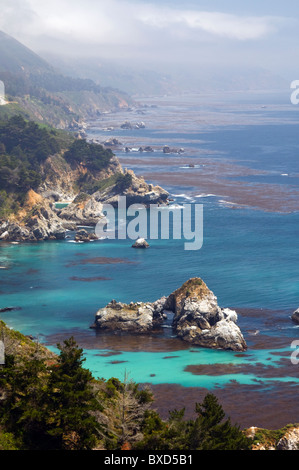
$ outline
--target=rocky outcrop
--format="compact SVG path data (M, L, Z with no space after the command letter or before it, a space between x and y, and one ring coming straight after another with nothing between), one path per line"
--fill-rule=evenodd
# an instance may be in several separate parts
M102 143L105 147L110 147L110 148L122 146L124 144L117 139L112 137L108 139Z
M97 313L94 327L108 329L115 331L130 331L135 333L149 331L157 325L156 319L160 325L163 321L163 314L169 311L174 312L173 325L174 331L179 338L195 345L208 348L238 351L243 351L247 349L246 343L240 330L236 323L238 318L237 313L229 309L222 309L218 306L217 299L200 278L192 278L168 297L164 297L153 303L139 303L128 306L114 301Z
M144 122L130 123L129 121L125 121L120 127L122 129L130 130L135 129L141 129L145 128L145 124Z
M112 300L106 307L99 310L96 315L94 324L92 328L112 331L123 332L143 333L148 332L159 326L163 321L163 307L161 306L161 302L151 303L145 303L139 302L135 303L125 304Z
M66 231L56 213L53 204L47 201L33 191L29 191L24 207L17 216L10 219L0 225L0 236L1 240L19 242L23 241L58 240L64 239Z
M89 232L84 229L83 229L76 231L75 240L77 242L89 242L98 239L95 233Z
M88 172L84 165L78 164L72 166L68 164L62 155L57 155L49 157L41 166L41 174L43 181L37 192L45 198L55 202L62 201L73 201L81 190L78 187L78 182L85 178L90 184L104 180L118 173L123 173L123 170L117 157L113 156L106 168L99 171L92 172Z
M144 238L138 238L134 244L131 246L134 248L141 249L145 249L149 248L150 245L148 243Z
M5 220L0 221L0 241L10 241L14 242L56 239L64 239L66 230L75 231L78 226L95 226L103 216L103 204L110 204L117 208L120 196L126 196L127 206L138 202L148 207L151 204L167 204L169 193L158 186L147 184L142 177L137 177L131 170L123 170L118 159L113 155L106 167L97 171L89 171L83 163L75 163L69 164L62 154L57 154L47 158L40 168L42 183L36 191L29 190L25 203L18 213ZM67 206L58 210L54 204L58 202L68 202Z
M229 309L221 309L218 305L217 298L201 279L197 278L193 278L183 284L184 285L169 296L167 305L170 310L174 311L173 327L178 337L193 344L209 348L239 351L243 351L247 349L246 343L240 330L236 323L238 318L237 313Z
M299 307L297 310L293 312L292 317L291 317L294 323L299 324Z
M178 154L184 153L184 149L183 148L177 149L179 148L171 148L168 146L164 146L163 149L163 153L165 154L169 154L173 153Z
M299 429L298 425L289 425L279 430L270 430L253 427L250 428L245 431L246 436L253 439L253 443L252 450L259 451L279 450L280 451L295 450L299 450Z
M75 230L77 226L81 225L90 226L95 226L103 216L102 210L103 208L103 204L97 200L96 194L92 195L92 196L81 194L82 197L78 197L70 204L64 208L58 211L57 213L65 228L67 228L71 230Z
M294 427L290 429L289 429L283 437L279 441L277 445L277 450L299 450L299 429L298 427Z
M119 196L125 196L126 198L127 206L134 204L141 204L148 206L151 204L159 204L163 205L168 203L169 193L159 186L154 186L151 184L146 183L143 177L137 177L132 170L126 170L124 174L128 176L129 183L123 187L117 182L111 186L108 187L104 190L98 191L93 195L99 203L100 202L110 204L116 208L118 204Z

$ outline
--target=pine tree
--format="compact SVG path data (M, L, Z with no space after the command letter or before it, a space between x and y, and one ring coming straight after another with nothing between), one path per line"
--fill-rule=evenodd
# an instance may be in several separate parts
M0 383L0 388L2 383L4 398L0 411L1 422L5 425L6 429L13 433L23 444L27 449L35 446L36 439L42 437L45 431L45 426L43 410L43 400L44 396L43 381L46 374L46 368L44 362L34 352L30 357L22 362L15 362L14 355L6 356L6 364L2 371Z
M194 450L246 450L250 448L250 441L242 432L239 427L231 424L230 418L224 420L225 414L221 405L220 405L216 396L212 394L207 394L202 404L196 404L196 410L198 417L194 422L194 424L190 433L190 448Z
M83 350L78 347L73 337L65 341L63 345L58 345L60 352L60 356L57 366L53 368L48 385L47 421L48 427L47 433L52 439L51 446L56 449L88 450L93 448L96 444L98 423L93 413L102 408L97 400L92 386L93 378L90 371L81 367L84 361L83 354Z

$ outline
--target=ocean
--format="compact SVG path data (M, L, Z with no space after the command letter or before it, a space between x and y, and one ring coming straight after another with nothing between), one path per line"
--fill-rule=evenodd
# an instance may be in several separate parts
M88 138L101 142L113 136L123 143L114 150L124 168L131 168L149 182L160 185L170 192L172 204L203 204L203 247L197 251L184 251L184 240L149 240L150 250L133 250L131 240L101 240L86 244L74 243L74 234L70 232L67 240L27 244L0 243L0 308L17 307L13 311L0 314L0 318L13 328L37 338L55 351L57 343L73 335L84 350L86 365L96 377L123 379L126 371L135 382L152 385L163 415L169 405L184 406L208 389L220 395L234 418L243 425L279 426L290 422L299 410L297 405L298 366L291 364L292 342L299 337L299 328L291 322L290 315L299 305L299 251L298 246L299 224L299 108L291 104L287 93L241 93L152 97L140 100L142 108L104 114L88 125ZM197 348L173 337L170 319L161 332L150 336L120 336L90 330L96 311L113 299L124 302L137 301L153 301L172 292L190 278L201 277L218 298L219 306L235 309L240 317L238 322L248 345L248 352L241 354ZM146 123L143 129L121 129L120 125L125 121ZM164 145L185 151L168 154L163 153ZM152 146L153 152L139 152L139 147Z

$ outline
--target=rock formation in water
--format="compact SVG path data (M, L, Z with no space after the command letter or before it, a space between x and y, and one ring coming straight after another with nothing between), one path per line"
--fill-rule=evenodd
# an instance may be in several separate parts
M167 311L173 312L173 330L179 338L192 344L208 348L238 351L243 351L247 349L247 345L239 328L236 323L238 318L237 313L229 309L223 309L218 306L217 298L200 278L192 278L185 283L168 297L164 297L153 303L132 303L128 305L113 301L106 307L97 311L93 328L117 331L127 331L138 333L152 330L163 323Z
M84 229L81 229L76 232L75 239L76 242L89 242L98 239L95 233L89 232L88 231Z
M299 324L299 307L297 310L293 312L292 317L291 317L294 323L295 322L297 324Z
M139 302L135 303L125 304L112 300L106 307L99 310L96 315L94 325L91 327L99 329L122 332L144 333L148 332L161 325L164 319L163 312L163 304L159 301L152 303L145 303Z
M150 245L148 243L144 238L138 238L134 244L131 246L134 248L141 249L145 249L149 248Z
M177 336L190 343L209 348L216 348L238 351L242 351L246 350L246 344L239 328L236 323L238 319L237 313L229 309L223 309L218 306L217 298L200 278L194 278L189 280L168 297L167 308L174 312L173 326Z

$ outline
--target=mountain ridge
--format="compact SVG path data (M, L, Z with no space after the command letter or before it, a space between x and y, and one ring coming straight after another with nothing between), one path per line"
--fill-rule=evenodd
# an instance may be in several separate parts
M96 117L105 111L113 111L131 106L134 102L128 94L112 87L102 87L89 79L73 78L62 73L34 52L12 37L0 30L0 79L4 84L8 104L0 107L0 118L9 117L16 114L20 114L32 120L62 129L81 130L85 120Z

